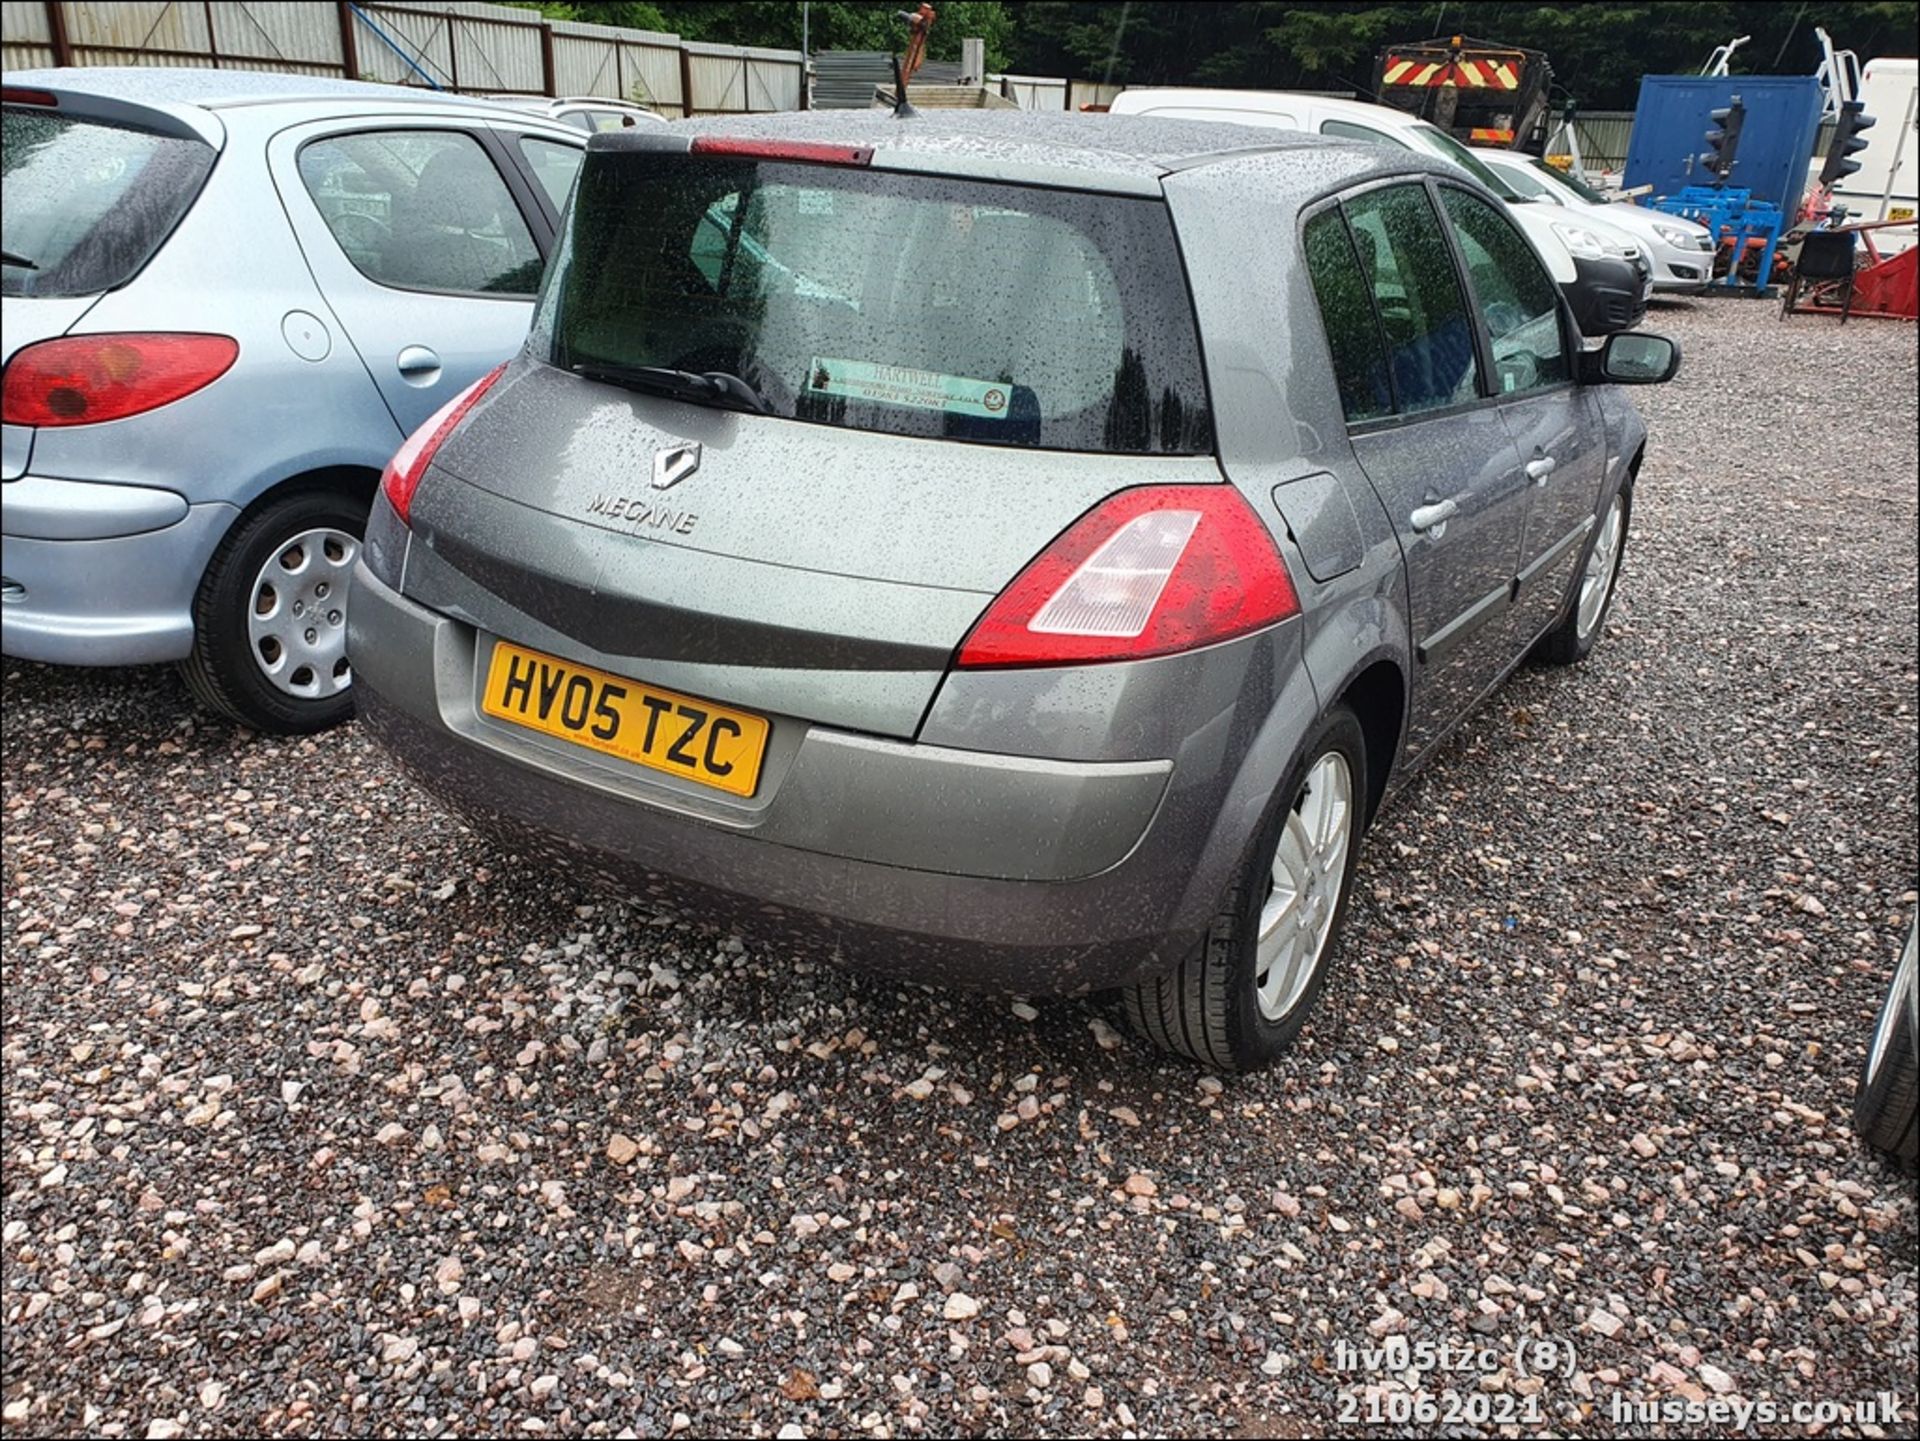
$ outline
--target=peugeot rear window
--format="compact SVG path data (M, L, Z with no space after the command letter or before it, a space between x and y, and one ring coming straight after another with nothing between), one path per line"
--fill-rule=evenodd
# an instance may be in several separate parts
M648 367L739 376L769 413L802 421L907 435L1078 451L1185 454L1211 452L1213 434L1190 298L1166 205L1153 200L827 166L709 156L590 152L542 303L532 346L560 366L602 375Z
M213 164L216 151L203 142L75 117L46 109L10 106L0 113L0 157L4 164L4 207L0 207L0 228L6 253L0 292L10 296L68 296L98 294L123 284L139 272L195 200Z

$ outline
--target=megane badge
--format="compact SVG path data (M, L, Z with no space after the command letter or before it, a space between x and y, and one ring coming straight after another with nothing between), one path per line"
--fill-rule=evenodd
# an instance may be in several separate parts
M686 442L662 448L654 455L652 483L653 488L662 490L670 488L694 473L699 467L701 456L701 445L697 442Z

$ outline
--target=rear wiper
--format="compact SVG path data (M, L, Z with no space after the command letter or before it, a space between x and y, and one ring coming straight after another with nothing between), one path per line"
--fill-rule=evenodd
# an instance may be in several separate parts
M39 267L37 263L23 256L18 255L10 251L0 251L0 262L9 267L20 268L37 271Z
M725 371L696 372L666 367L605 365L578 362L570 367L572 372L592 380L665 394L675 398L718 404L759 414L774 414L772 405L743 378Z

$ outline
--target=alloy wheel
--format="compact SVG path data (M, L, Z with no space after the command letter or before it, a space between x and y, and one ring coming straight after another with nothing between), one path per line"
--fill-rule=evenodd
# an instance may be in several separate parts
M1344 754L1330 750L1317 759L1307 773L1299 797L1282 830L1271 871L1270 888L1259 914L1254 984L1261 1013L1268 1021L1279 1021L1295 1007L1310 984L1338 910L1354 817L1352 773Z
M1580 584L1577 627L1578 639L1584 643L1593 635L1605 610L1614 582L1624 523L1624 506L1622 498L1616 494L1611 502L1591 551Z

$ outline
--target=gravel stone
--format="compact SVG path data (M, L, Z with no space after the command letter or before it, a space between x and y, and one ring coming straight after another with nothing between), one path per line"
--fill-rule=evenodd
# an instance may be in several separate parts
M1195 1071L1121 1035L1099 1000L994 1001L845 971L806 936L738 936L491 848L436 808L353 724L317 738L262 739L194 711L172 672L0 665L0 922L0 1377L7 1436L218 1435L1312 1435L1338 1430L1342 1391L1406 1389L1403 1377L1333 1375L1331 1348L1384 1335L1513 1355L1527 1337L1573 1341L1577 1374L1536 1379L1549 1433L1607 1435L1612 1398L1839 1399L1888 1392L1914 1416L1919 1238L1912 1186L1861 1151L1848 1122L1855 1073L1916 898L1917 497L1914 330L1719 299L1657 306L1647 325L1686 348L1679 381L1634 392L1653 431L1609 635L1583 667L1519 670L1375 822L1356 876L1343 957L1295 1050L1269 1073L1203 1088Z

